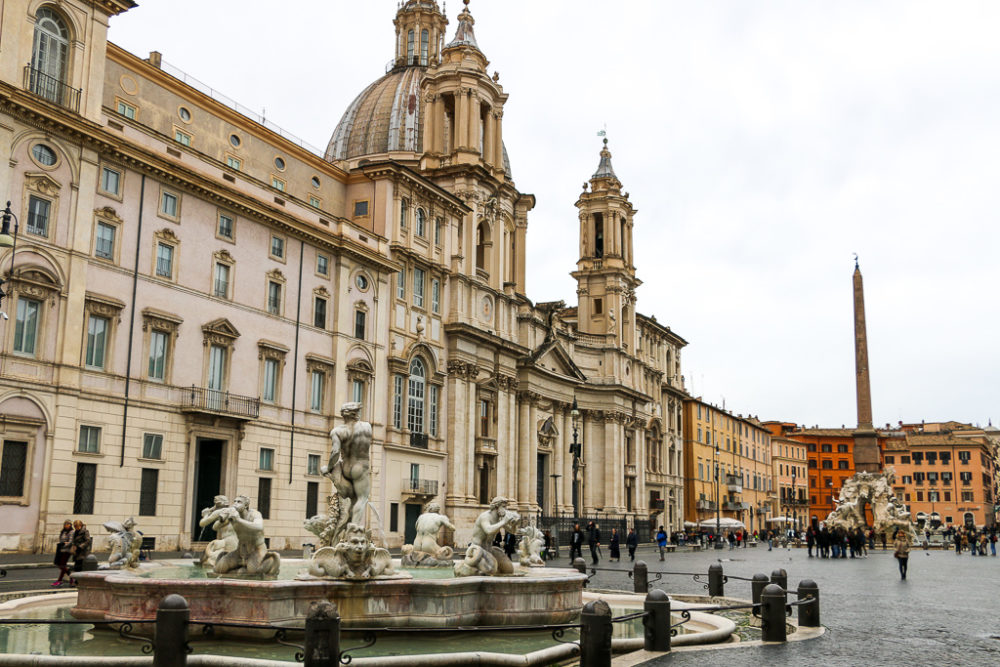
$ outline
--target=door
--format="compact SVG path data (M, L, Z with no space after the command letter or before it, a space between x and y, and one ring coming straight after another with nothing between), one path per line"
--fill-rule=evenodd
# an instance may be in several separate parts
M413 544L416 536L416 523L417 519L421 513L421 505L417 504L407 503L405 507L404 544Z
M225 441L216 439L197 438L194 472L194 493L192 535L192 541L210 541L216 538L215 532L210 525L204 528L199 526L202 509L213 506L215 496L219 494L221 490L222 463Z
M545 501L546 494L545 491L547 479L547 466L546 464L547 454L537 454L536 467L536 473L537 477L536 484L536 502L543 513L546 512L547 505Z

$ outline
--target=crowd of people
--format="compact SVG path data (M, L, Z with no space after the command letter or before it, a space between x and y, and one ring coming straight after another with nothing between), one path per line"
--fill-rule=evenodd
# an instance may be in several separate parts
M69 560L73 558L72 572L78 572L82 569L83 561L92 551L93 541L89 531L83 521L77 520L73 522L66 520L61 531L57 542L54 563L59 569L59 577L51 586L56 587L62 586L64 581L70 585L75 585L75 581L70 573Z

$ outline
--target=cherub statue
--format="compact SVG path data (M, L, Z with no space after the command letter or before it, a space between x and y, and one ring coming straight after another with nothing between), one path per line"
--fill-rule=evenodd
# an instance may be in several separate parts
M344 540L334 547L324 547L315 553L309 565L309 574L316 577L359 579L369 579L384 575L391 575L395 573L392 567L392 560L388 550L375 546L371 541L371 532L354 523L349 523L344 532Z
M438 545L437 540L438 533L443 526L455 531L455 527L446 516L440 513L440 504L431 501L426 507L424 512L418 517L415 525L417 533L413 545L403 545L401 563L405 567L432 567L451 566L453 551L451 547Z
M122 522L113 521L105 522L102 526L112 534L110 539L111 551L108 562L100 569L110 569L133 568L138 567L141 544L141 535L134 529L135 525L134 518L130 517Z
M217 495L214 499L214 506L202 509L202 517L198 525L204 529L210 525L216 534L216 539L208 543L200 560L200 564L207 567L214 568L217 559L221 554L237 550L238 542L233 525L229 522L220 521L220 511L230 506L228 498L224 495Z
M519 546L520 557L519 561L522 566L529 567L544 567L545 563L540 556L541 551L544 546L544 536L539 529L530 525L520 528L519 533L522 537Z

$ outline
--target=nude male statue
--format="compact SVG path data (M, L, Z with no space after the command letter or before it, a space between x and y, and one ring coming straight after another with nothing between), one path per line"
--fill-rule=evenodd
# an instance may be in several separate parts
M521 519L517 512L506 510L510 499L498 496L490 504L490 508L479 515L473 527L470 543L466 551L464 560L454 564L455 577L474 576L478 575L491 576L499 573L506 574L512 571L512 566L502 550L491 545L494 537L502 527L511 530Z
M498 496L493 499L488 510L480 514L473 527L471 543L487 550L492 546L493 538L499 530L510 524L519 522L519 515L515 512L508 512L506 508L511 499Z
M214 506L202 509L202 517L198 525L203 528L211 525L216 534L216 538L207 545L200 561L203 566L214 567L217 558L224 553L236 550L238 543L236 535L231 522L220 522L220 512L231 504L225 495L217 495L214 499Z
M342 405L341 414L346 422L329 431L332 445L328 465L321 468L321 473L331 479L339 496L350 499L349 521L360 526L367 525L365 519L370 489L370 449L373 436L371 423L359 421L361 403L349 402Z
M451 549L447 547L441 547L437 542L437 536L442 525L454 531L455 527L448 519L446 515L440 514L440 504L431 501L427 506L424 512L418 518L415 525L416 533L413 544L413 549L418 552L428 553L436 557L451 558ZM447 549L447 554L441 554L443 549Z
M280 565L280 555L276 552L267 550L263 534L263 519L261 513L251 508L249 498L243 494L235 498L231 506L219 510L218 520L223 524L228 524L232 526L238 541L236 550L219 555L213 570L218 574L232 573L273 575L278 573Z

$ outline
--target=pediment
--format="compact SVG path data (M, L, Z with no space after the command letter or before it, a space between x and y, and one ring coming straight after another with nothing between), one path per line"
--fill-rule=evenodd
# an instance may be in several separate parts
M586 377L572 359L558 340L549 340L528 357L527 366L539 370L575 379L581 381L585 381Z
M202 329L205 334L215 334L226 338L233 339L239 338L241 334L229 320L225 318L220 318L203 325Z

